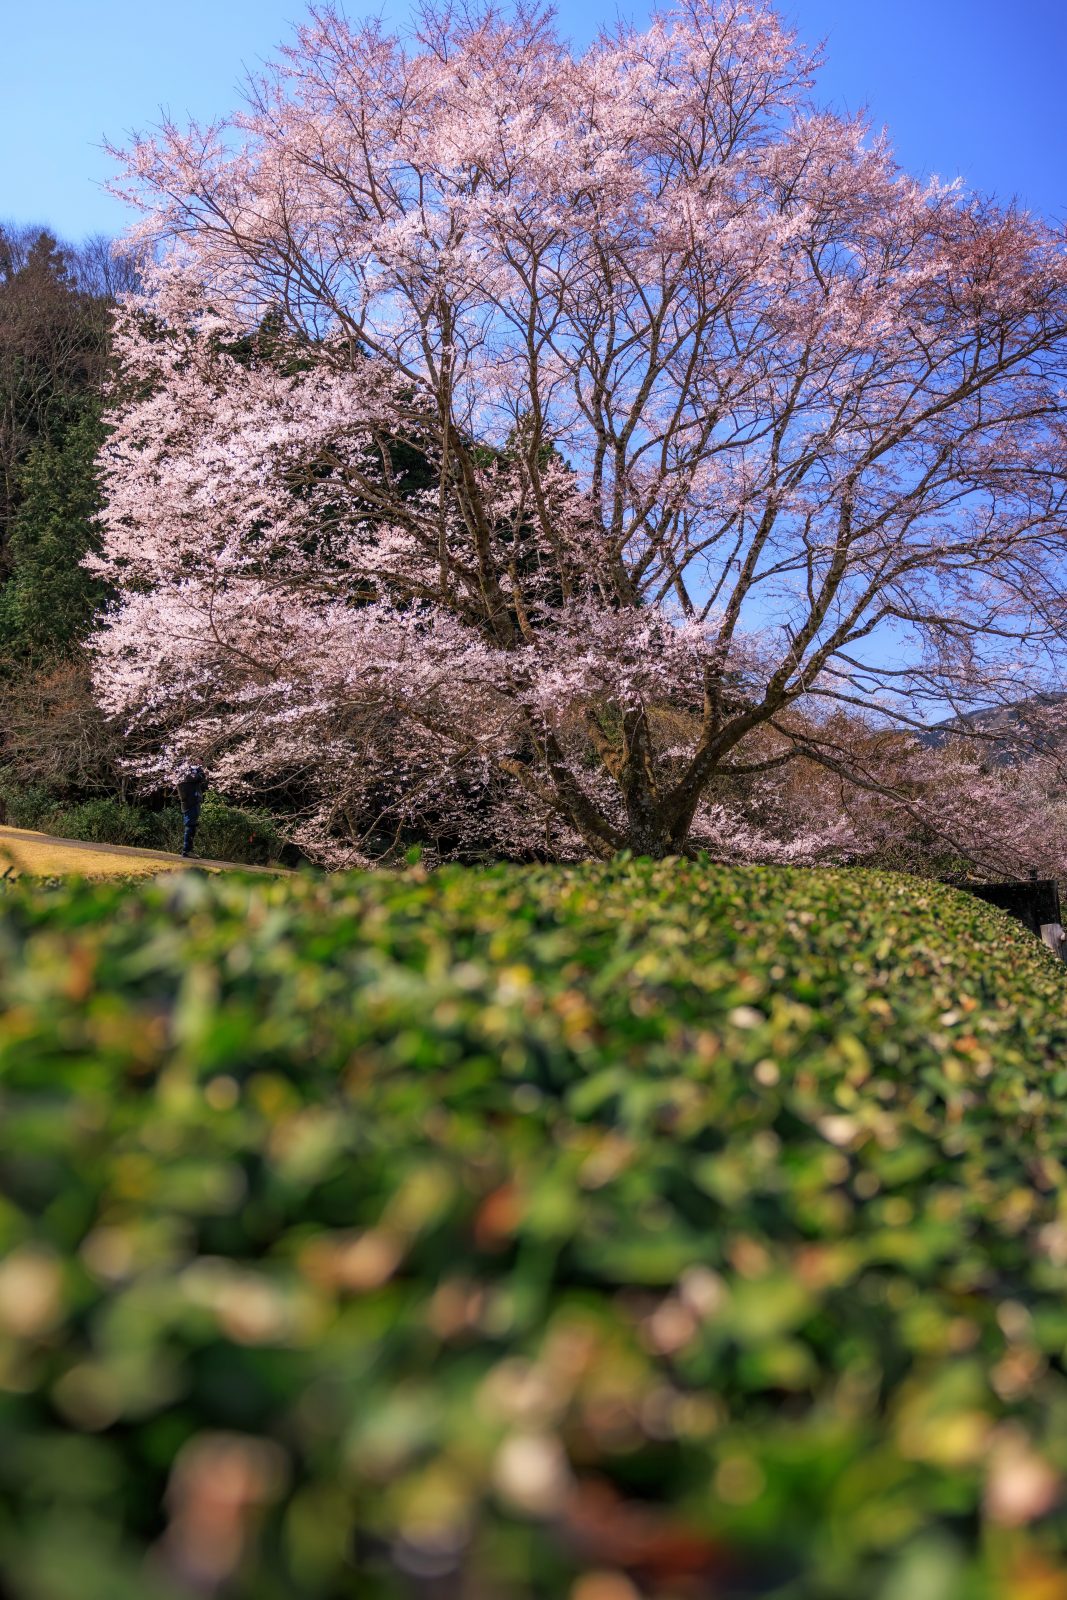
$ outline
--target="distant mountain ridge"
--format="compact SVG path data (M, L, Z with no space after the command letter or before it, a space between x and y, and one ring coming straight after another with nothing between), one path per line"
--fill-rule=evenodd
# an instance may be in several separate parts
M1006 763L1024 753L1067 751L1067 693L1046 693L1005 705L992 707L948 718L917 734L918 742L926 748L942 748L958 737L977 736L988 742L995 760ZM1064 719L1046 719L1042 714L1056 707L1064 707Z

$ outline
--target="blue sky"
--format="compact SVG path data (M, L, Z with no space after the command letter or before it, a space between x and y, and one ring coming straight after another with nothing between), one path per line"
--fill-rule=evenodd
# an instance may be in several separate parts
M298 0L184 0L177 6L154 0L22 0L8 0L2 26L8 68L0 108L0 218L47 222L67 238L122 230L127 212L100 189L110 167L99 142L154 123L162 105L173 114L210 118L232 107L243 68L265 59L302 11ZM874 123L888 125L902 163L917 173L964 177L971 186L1006 197L1016 193L1031 208L1061 222L1067 221L1067 143L1062 76L1067 54L1067 4L1060 0L818 0L784 0L780 8L808 42L827 41L827 63L817 98L841 108L868 107ZM559 8L563 30L580 41L616 11L615 0L562 0ZM643 3L621 3L618 9L639 21L647 9ZM387 0L386 14L404 15L400 0ZM349 14L359 15L359 0L349 0Z

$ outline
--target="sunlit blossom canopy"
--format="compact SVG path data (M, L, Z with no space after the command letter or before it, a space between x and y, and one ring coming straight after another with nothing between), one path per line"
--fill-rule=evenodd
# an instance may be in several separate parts
M800 752L885 789L888 778L825 730L842 705L912 727L928 705L973 705L1055 684L1063 633L1067 264L1062 237L1034 218L901 173L884 138L813 104L813 67L771 9L689 1L637 31L621 25L575 55L542 11L424 12L405 38L317 9L230 124L184 130L171 125L129 147L121 187L144 208L138 237L157 251L144 296L129 302L119 327L124 376L105 462L109 503L102 568L121 598L96 643L103 700L168 739L207 738L234 776L301 771L317 795L311 831L355 837L426 805L512 847L536 834L548 850L673 852L715 840L717 783Z

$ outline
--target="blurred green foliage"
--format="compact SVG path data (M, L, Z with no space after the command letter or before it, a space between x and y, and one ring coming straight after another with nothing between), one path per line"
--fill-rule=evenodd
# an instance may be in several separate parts
M1021 928L964 894L890 875L619 861L605 867L252 880L191 874L134 886L13 887L0 902L0 1589L15 1600L365 1600L613 1600L771 1596L799 1600L1055 1600L1067 1587L1067 1171L1067 1022L1063 968Z

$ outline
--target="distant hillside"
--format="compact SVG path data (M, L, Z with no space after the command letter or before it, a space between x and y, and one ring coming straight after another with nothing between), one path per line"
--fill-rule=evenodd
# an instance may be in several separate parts
M941 748L960 737L973 736L988 741L990 756L1000 764L1040 752L1067 751L1067 694L1048 693L1003 706L997 706L943 720L918 734L919 743L928 748ZM1049 711L1057 707L1065 707L1064 719L1050 718Z

